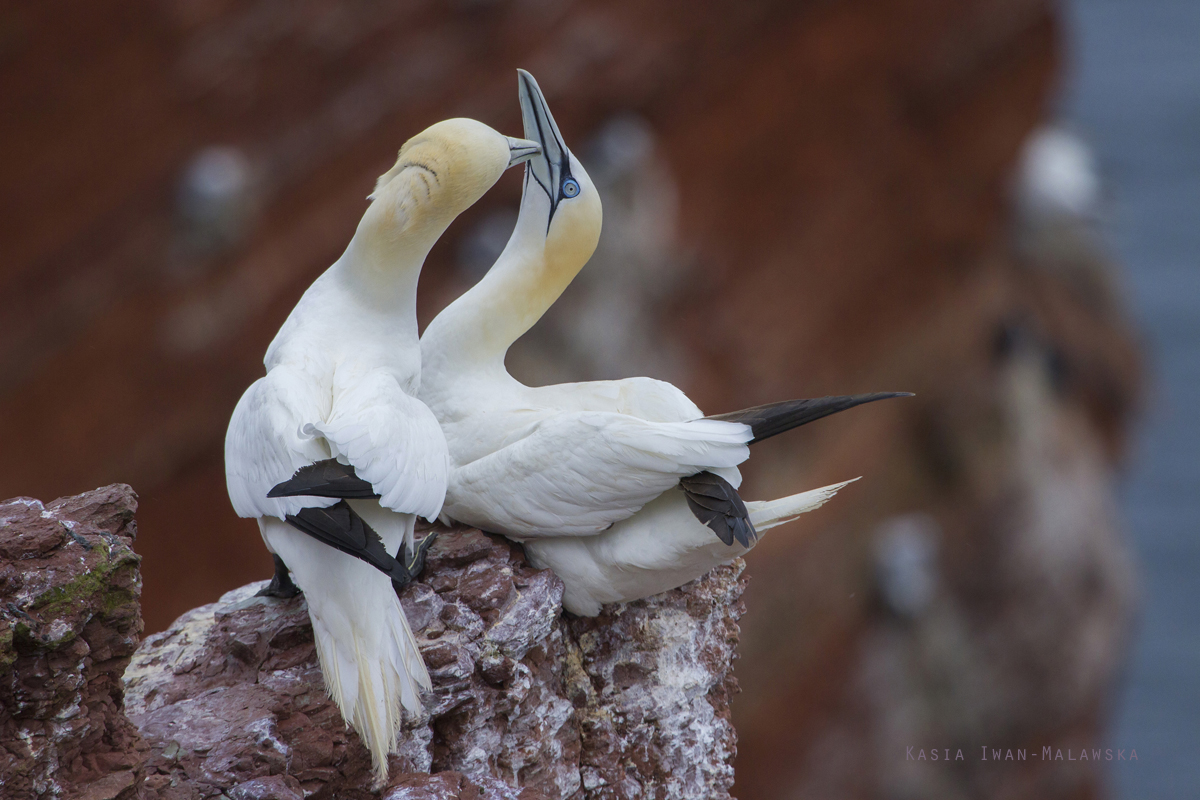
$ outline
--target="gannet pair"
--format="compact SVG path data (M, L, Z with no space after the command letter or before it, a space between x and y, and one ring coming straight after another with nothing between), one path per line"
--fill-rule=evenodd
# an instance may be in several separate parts
M821 505L849 481L768 502L743 503L736 490L741 481L737 466L749 456L749 444L855 405L901 395L889 393L790 401L707 418L685 394L670 384L646 378L527 387L508 374L504 362L508 348L546 312L589 259L598 243L602 218L601 201L584 168L566 146L535 79L520 70L520 98L525 135L542 148L527 164L519 218L508 244L488 274L431 321L421 340L423 375L419 396L439 419L453 460L443 515L523 542L532 564L553 569L565 583L564 608L579 615L596 615L604 603L635 600L680 586L750 550L760 533Z
M227 482L236 512L256 519L277 566L268 594L289 593L288 567L307 596L323 671L332 696L369 747L380 781L399 732L401 711L420 714L420 693L431 685L394 590L420 570L427 542L414 542L415 516L444 516L522 541L533 564L553 569L565 582L564 607L578 614L597 614L602 603L633 600L679 586L751 549L759 533L824 503L845 482L765 503L743 503L736 491L749 444L801 424L889 394L791 401L708 418L677 387L645 378L532 388L513 380L503 365L507 349L539 319L589 259L599 239L601 202L585 170L567 149L535 80L521 71L520 98L527 140L510 139L468 119L439 123L405 144L394 168L384 175L346 253L307 291L266 353L267 376L251 386L236 408L226 441ZM428 250L455 217L481 197L507 167L528 160L519 221L503 254L486 277L436 317L418 344L415 311L416 280Z
M393 586L407 583L420 568L425 549L414 542L415 516L435 519L442 507L450 467L446 440L434 415L416 396L421 366L415 305L418 276L428 252L455 217L478 200L507 168L526 160L539 150L534 142L506 137L477 121L458 119L436 124L405 143L393 168L378 179L370 204L345 252L305 293L266 351L266 375L250 386L235 408L225 442L227 488L237 514L257 519L263 538L276 561L276 574L267 594L294 594L287 567L306 596L322 670L332 698L368 746L379 781L387 776L387 755L395 749L403 710L421 715L421 693L432 685ZM338 481L343 470L352 478Z

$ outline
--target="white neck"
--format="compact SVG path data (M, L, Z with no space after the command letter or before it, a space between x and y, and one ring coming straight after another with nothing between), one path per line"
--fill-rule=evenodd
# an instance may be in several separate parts
M447 226L426 218L416 225L397 225L395 216L380 198L369 207L342 256L307 290L268 349L265 361L268 368L289 357L294 349L304 359L315 348L340 362L349 357L382 363L397 362L393 365L408 371L417 360L416 290L421 268L430 249Z
M343 254L329 271L337 284L354 304L366 311L415 318L416 289L421 269L429 251L442 231L435 231L430 235L397 235L370 224L369 216L365 216Z
M516 227L504 250L487 274L474 286L448 306L430 323L421 340L423 361L439 370L459 371L472 368L502 368L508 348L540 319L575 277L582 265L553 257L546 247L546 221L550 202L541 190L527 186Z

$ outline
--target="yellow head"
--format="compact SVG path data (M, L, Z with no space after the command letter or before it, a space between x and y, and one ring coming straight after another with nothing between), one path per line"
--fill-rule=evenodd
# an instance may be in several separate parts
M602 220L600 197L583 167L567 149L537 84L527 72L520 70L520 98L525 134L538 150L528 159L519 217L509 242L488 274L431 322L422 337L422 355L443 370L453 369L447 365L491 360L503 367L504 355L511 344L537 322L589 259L598 244Z
M545 256L549 270L553 272L569 272L573 277L586 263L597 248L602 226L602 206L599 196L588 175L568 151L569 160L573 167L567 180L572 181L579 187L574 197L563 197L553 211L546 234Z
M374 202L364 218L373 217L373 223L384 223L393 237L419 236L437 238L454 219L481 198L496 182L505 170L536 155L540 148L536 143L504 136L488 126L475 120L458 118L436 123L407 141L400 150L396 164L378 179L370 199Z
M525 135L540 146L540 152L531 157L527 166L519 227L525 227L517 235L544 237L544 255L549 280L565 279L568 283L590 258L598 244L602 223L602 206L598 192L583 167L566 146L538 85L528 72L519 69L519 92Z

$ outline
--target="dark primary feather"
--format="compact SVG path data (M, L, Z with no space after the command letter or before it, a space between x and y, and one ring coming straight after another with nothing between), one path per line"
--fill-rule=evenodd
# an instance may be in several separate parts
M398 591L408 584L423 570L426 552L434 540L434 533L429 533L416 547L416 552L406 555L402 561L388 553L381 537L343 500L328 508L305 508L295 515L286 515L285 520L292 526L325 544L351 556L358 558L389 576ZM401 555L406 550L402 544Z
M294 527L326 544L347 554L358 558L389 575L393 575L399 566L395 558L388 553L381 538L344 500L328 508L306 508L294 515L286 515L285 520Z
M754 438L747 444L753 444L791 429L856 406L884 399L914 396L906 392L880 392L848 396L834 396L811 399L788 400L706 417L709 419L750 424Z
M301 496L313 496L352 499L378 499L380 495L376 493L371 484L357 476L353 466L341 463L331 458L298 469L290 479L280 483L271 489L267 496L271 498Z
M716 474L706 471L680 479L680 487L684 492L690 510L700 521L712 529L721 541L727 545L732 545L735 540L746 547L751 547L757 537L744 503L732 485Z

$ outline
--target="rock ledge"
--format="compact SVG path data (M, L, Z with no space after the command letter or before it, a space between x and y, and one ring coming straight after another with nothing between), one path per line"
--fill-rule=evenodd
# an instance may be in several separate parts
M232 800L505 798L729 798L736 738L729 716L742 587L740 560L686 587L642 602L609 608L597 619L570 618L561 611L562 584L553 573L528 567L518 546L471 529L441 529L422 581L409 586L402 599L435 685L427 718L411 722L385 788L373 792L368 754L324 691L303 596L284 602L253 597L261 584L247 585L180 617L167 631L146 638L125 670L141 627L136 556L131 551L135 499L128 487L110 487L42 507L36 501L16 500L0 506L0 523L5 524L0 579L9 609L0 636L4 699L5 797L57 796L175 800L228 797ZM26 694L12 704L13 687L47 684L45 675L77 676L84 665L98 677L62 679L75 688L53 690L54 703ZM20 749L21 725L55 730L37 752ZM71 557L80 561L75 572L49 571L38 565ZM62 587L89 586L88 603L55 599L76 596ZM77 731L53 721L65 713L89 722ZM54 766L74 764L56 790ZM64 651L65 642L88 639L86 646ZM80 702L103 694L104 703ZM35 623L14 622L26 613Z

